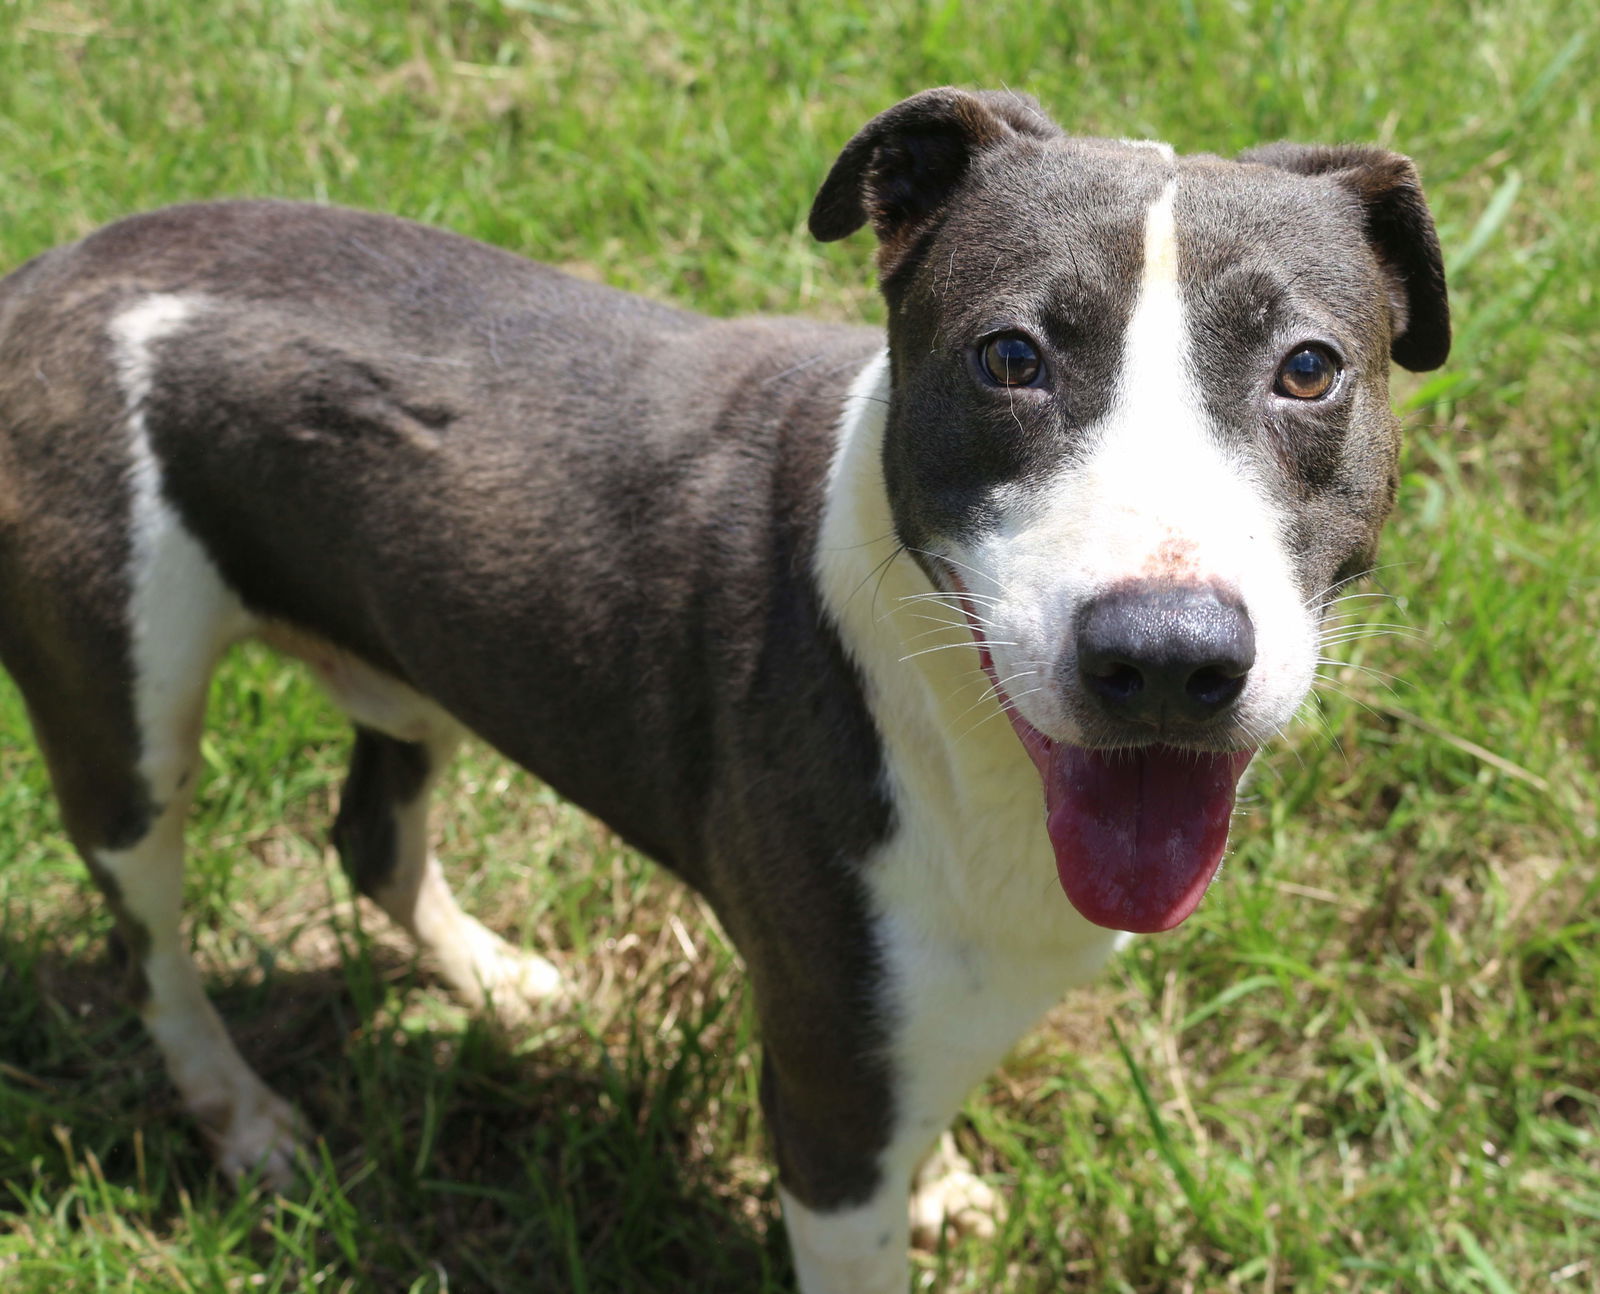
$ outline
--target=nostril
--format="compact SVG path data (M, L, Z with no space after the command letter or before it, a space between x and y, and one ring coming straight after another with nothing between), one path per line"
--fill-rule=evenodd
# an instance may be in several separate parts
M1117 704L1125 703L1132 700L1143 690L1145 683L1144 676L1138 668L1124 662L1107 662L1084 667L1082 673L1089 687L1105 700Z
M1218 709L1233 702L1243 692L1248 670L1240 671L1221 666L1207 666L1197 670L1185 681L1185 694L1196 704L1205 708Z

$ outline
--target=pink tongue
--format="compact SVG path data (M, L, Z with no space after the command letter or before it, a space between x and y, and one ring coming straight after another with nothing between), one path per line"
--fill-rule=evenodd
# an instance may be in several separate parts
M1158 932L1178 925L1193 912L1221 863L1238 781L1252 752L1200 753L1156 745L1115 753L1025 740L1044 781L1048 832L1055 852L1060 881L1072 905L1087 919L1103 927L1140 933Z

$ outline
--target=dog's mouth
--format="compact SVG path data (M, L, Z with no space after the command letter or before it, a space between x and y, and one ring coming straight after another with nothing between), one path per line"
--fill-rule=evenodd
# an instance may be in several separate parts
M994 694L1042 779L1047 829L1063 891L1078 912L1095 925L1139 934L1173 929L1193 913L1222 864L1239 780L1255 750L1202 751L1155 743L1116 749L1094 749L1055 741L1029 724L1003 689L981 628L969 611L968 622Z

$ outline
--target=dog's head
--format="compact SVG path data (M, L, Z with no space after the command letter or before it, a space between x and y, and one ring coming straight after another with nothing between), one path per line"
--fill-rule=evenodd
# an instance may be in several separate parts
M1275 144L1232 160L1175 156L1164 145L1068 138L1025 96L943 89L918 94L872 120L845 148L814 202L811 231L832 240L872 224L889 316L891 398L883 440L883 476L897 536L937 588L960 600L996 694L1044 781L1048 826L1066 893L1088 919L1124 930L1167 929L1192 912L1221 859L1237 781L1254 750L1292 718L1313 682L1323 613L1340 588L1368 569L1395 493L1398 426L1387 401L1389 360L1420 370L1441 365L1449 348L1448 311L1438 241L1411 162L1381 149Z

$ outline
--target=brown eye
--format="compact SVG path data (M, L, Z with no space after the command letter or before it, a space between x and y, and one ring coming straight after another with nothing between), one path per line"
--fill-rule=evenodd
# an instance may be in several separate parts
M1338 375L1338 368L1332 356L1320 347L1303 347L1290 354L1279 367L1274 384L1274 393L1300 400L1313 400L1325 396L1332 388Z
M998 334L984 343L980 352L980 360L985 376L996 385L1011 387L1023 387L1031 385L1039 378L1043 363L1033 342L1023 334L1011 332Z

